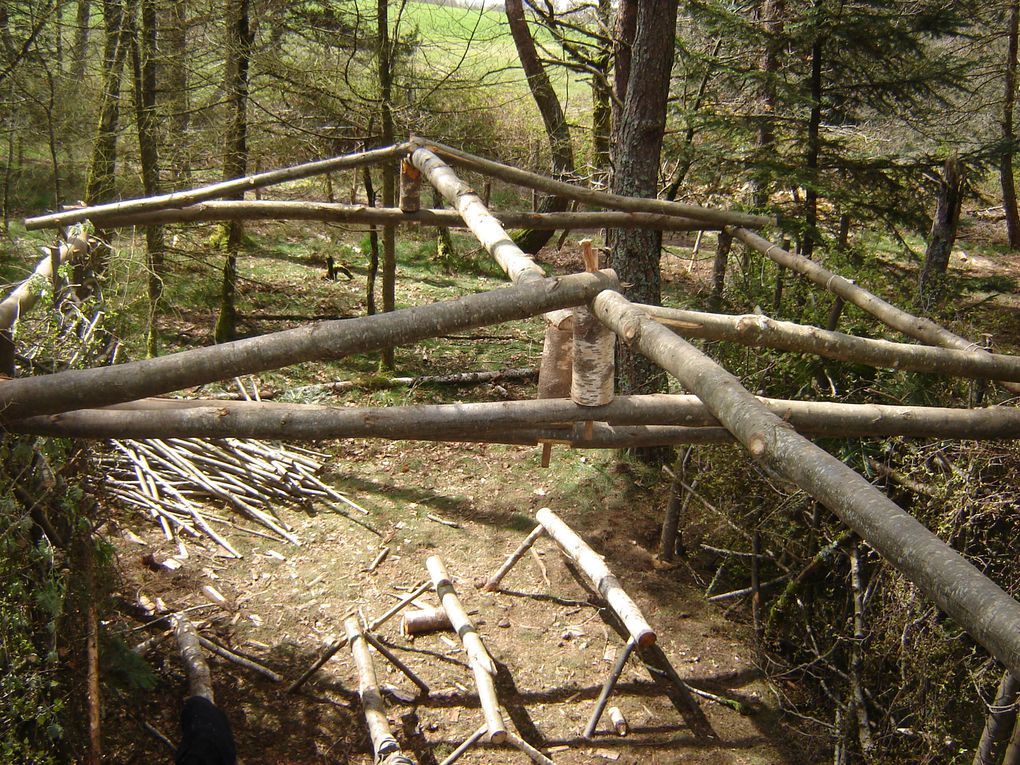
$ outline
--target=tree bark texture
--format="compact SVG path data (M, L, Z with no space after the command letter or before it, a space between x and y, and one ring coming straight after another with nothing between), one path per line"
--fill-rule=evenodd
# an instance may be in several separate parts
M325 322L212 347L191 350L169 356L96 369L70 371L23 379L0 381L0 417L7 419L119 403L302 362L324 359L333 359L443 335L453 331L533 316L587 302L601 290L615 288L615 279L603 272L544 279L536 283L466 296L459 299L371 317Z
M649 0L638 4L632 44L630 48L630 68L620 119L617 125L612 189L615 195L652 198L657 196L660 155L666 120L666 106L673 60L677 0ZM660 232L645 230L613 231L610 263L623 283L628 285L627 294L637 302L659 304L661 300L661 279L659 265L662 238ZM658 368L639 355L630 353L621 343L617 352L617 370L620 392L625 393L650 393L662 390L666 379Z
M727 371L644 314L617 293L609 291L593 300L594 311L622 337L659 363L705 402L706 406L745 447L754 459L761 460L827 507L910 580L1013 673L1020 669L1020 604L857 473L798 434L785 422L770 412Z
M688 437L714 443L721 441L710 433L688 433L678 429L711 430L720 425L696 396L655 394L647 396L616 397L611 403L596 407L579 406L566 399L552 399L378 408L330 407L314 405L179 399L141 399L100 409L91 407L7 422L10 431L54 436L100 438L274 438L304 440L344 438L375 438L468 441L498 433L530 432L594 420L616 429L601 432L605 436L649 437L668 444ZM1020 440L1020 410L1010 407L962 409L811 402L760 398L760 403L798 432L812 436L843 437L922 437ZM569 428L558 433L569 441L575 438Z
M506 0L505 5L506 16L522 67L525 73L529 89L541 116L550 146L553 178L563 180L573 174L575 168L573 151L569 127L556 93L541 62L525 16L522 0ZM515 242L526 253L535 254L549 241L552 231L526 230L513 237ZM548 213L566 211L568 200L554 195L543 200L538 211Z
M1018 55L1018 36L1020 36L1020 1L1012 0L1009 5L1009 14L1007 32L1007 48L1004 81L1003 107L1001 125L1001 138L1003 147L999 159L999 173L1008 243L1013 250L1020 249L1020 215L1018 209L1013 160L1013 156L1016 151L1015 116Z
M1020 692L1020 682L1009 672L1004 672L991 707L988 711L984 728L973 761L973 765L999 765L1015 725L1017 717L1017 703Z
M377 55L381 126L381 140L384 146L393 145L395 138L392 105L392 53L388 14L388 0L377 0ZM396 254L396 235L394 226L387 225L383 227L382 246L382 312L391 312L395 310ZM382 166L382 205L390 209L396 205L396 171L393 161ZM394 369L394 353L391 347L383 349L383 366L387 369Z
M761 169L768 167L776 140L775 120L776 94L776 78L781 59L785 13L785 0L764 0L761 7L760 18L765 42L761 60L761 74L760 95L762 112L759 118L756 141L759 158L758 167L752 180L751 202L757 210L767 206L771 190L771 179L767 170Z
M958 157L952 156L945 163L938 190L935 213L919 281L918 304L925 312L933 311L940 303L944 295L946 274L952 250L955 243L963 199L964 183L963 169Z
M103 61L103 90L100 115L85 187L85 198L91 203L106 202L114 197L115 189L115 174L120 103L121 80L124 62L128 47L127 35L128 27L123 0L103 0L103 14L105 25L105 35Z

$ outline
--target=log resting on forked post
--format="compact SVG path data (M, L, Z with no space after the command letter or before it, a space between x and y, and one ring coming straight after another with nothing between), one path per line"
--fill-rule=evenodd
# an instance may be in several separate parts
M703 400L709 411L746 447L754 458L762 460L827 507L927 595L1013 673L1020 672L1020 604L856 472L802 436L749 393L733 375L651 318L618 293L604 292L593 301L594 313L626 341L664 368Z

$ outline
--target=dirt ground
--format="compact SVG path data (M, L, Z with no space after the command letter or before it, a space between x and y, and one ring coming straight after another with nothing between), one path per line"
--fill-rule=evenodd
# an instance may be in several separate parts
M169 555L178 551L149 519L117 511L113 524L125 611L143 595L171 610L188 609L201 633L277 671L285 680L281 685L216 656L210 658L217 698L231 719L243 763L370 763L370 746L357 698L357 671L348 650L342 650L297 694L286 694L282 688L305 669L332 638L343 633L343 616L359 611L371 621L426 578L425 558L440 555L498 668L497 687L510 727L559 763L800 763L815 743L779 723L774 694L756 671L746 628L703 600L704 586L685 565L665 569L654 562L664 482L633 475L633 467L608 455L559 449L550 468L541 468L538 450L524 447L424 445L404 443L346 442L337 445L326 479L370 511L360 525L333 511L314 514L281 508L280 513L301 537L301 548L231 530L230 537L245 557L232 560L199 543L185 542L189 556L177 572L158 571L145 564L146 554ZM496 595L476 589L534 527L535 510L549 505L601 554L643 610L679 675L695 687L746 703L753 711L747 716L702 698L699 703L713 730L711 737L697 737L635 658L630 659L610 704L620 708L631 726L626 738L610 733L606 718L591 741L581 737L599 691L623 642L569 571L555 543L545 538L513 568ZM440 762L483 722L471 674L456 636L449 632L405 639L395 618L375 633L431 687L428 698L414 699L415 687L378 654L373 654L381 684L386 685L391 725L405 751L423 764ZM123 706L108 703L107 729L117 763L171 761L170 749L142 728L146 722L176 742L176 712L187 686L172 637L167 633L148 655L161 680L156 690ZM529 762L518 750L477 746L463 756L461 763ZM116 628L131 644L167 629L165 623L145 630L127 616ZM202 589L210 584L228 600L214 606ZM375 572L365 571L384 545L391 551ZM431 592L418 600L422 605L439 605Z

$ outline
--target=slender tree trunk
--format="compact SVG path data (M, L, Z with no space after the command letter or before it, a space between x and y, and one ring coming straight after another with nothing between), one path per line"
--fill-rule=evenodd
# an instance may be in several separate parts
M156 99L157 87L156 59L158 48L157 17L156 0L140 0L140 24L133 38L132 57L134 80L134 94L140 161L145 195L151 197L161 193L159 174L159 124ZM162 276L165 251L163 226L151 225L145 228L146 238L147 289L149 304L149 311L146 344L147 355L152 358L158 354L158 331L156 323L158 304L163 292Z
M378 44L378 71L381 105L381 139L384 146L391 146L395 141L392 107L392 68L388 13L388 0L377 0ZM396 252L395 226L389 225L383 227L382 290L383 312L395 311ZM393 162L388 162L383 167L382 205L390 209L396 205L396 170ZM384 348L382 355L382 366L386 369L393 369L395 365L394 348Z
M379 240L377 226L371 225L369 229L369 261L366 282L366 315L374 315L377 311L375 296L375 286L379 269ZM376 207L376 194L372 179L371 168L366 166L363 170L364 184L368 206Z
M813 257L818 229L818 195L821 116L823 88L822 69L824 41L820 31L816 29L811 55L810 98L811 107L809 119L807 139L807 154L805 160L807 172L807 186L805 194L805 227L800 254L809 259ZM819 24L818 16L822 14L822 0L815 0L816 24Z
M964 177L962 167L958 157L952 156L945 163L937 197L936 209L923 266L919 280L918 305L922 310L930 312L938 306L944 294L946 272L956 237L963 198Z
M617 41L619 54L628 50L629 56L617 59L617 68L629 71L622 111L615 125L616 148L613 192L627 196L656 197L670 77L673 60L677 0L650 0L640 3L635 0L623 0L619 9L619 29L626 30L626 22L633 13L635 20L633 41L630 45L625 38ZM610 264L617 272L622 283L631 285L626 292L633 301L658 305L661 299L660 260L662 232L642 230L615 230ZM619 389L621 393L649 393L664 390L665 376L658 366L619 343L617 359ZM617 85L622 84L617 70Z
M592 81L592 140L593 152L592 163L595 169L595 177L601 188L608 187L611 162L610 158L612 133L612 85L610 79L610 71L612 64L612 53L608 48L594 59L594 65L598 72ZM599 32L607 36L611 35L612 0L600 0L596 11L599 24Z
M75 32L74 32L70 74L73 82L79 83L84 79L88 55L88 46L90 34L91 0L78 0L77 7Z
M224 8L226 24L226 52L224 90L230 109L226 134L223 173L225 180L242 176L246 173L248 156L247 143L247 108L249 67L253 40L249 17L250 11L249 0L226 0ZM218 343L233 340L236 335L236 308L235 301L238 253L243 243L244 231L241 221L230 221L226 226L226 257L223 272L220 311L215 330L215 339ZM235 199L243 198L243 193L233 195Z
M759 119L757 134L758 168L752 180L751 200L755 208L764 208L768 203L771 183L770 174L766 168L775 145L775 118L776 96L775 79L779 66L785 11L785 0L765 0L761 10L761 21L766 40L761 60L761 99L762 113Z
M168 0L165 5L165 16L162 48L165 54L160 62L165 95L164 99L168 129L165 141L171 186L175 191L191 186L190 152L188 148L191 123L190 116L188 45L189 0Z
M564 179L574 172L574 158L569 127L555 91L541 62L525 16L522 0L505 0L506 15L522 67L526 75L529 88L542 118L550 145L553 177ZM531 230L522 232L514 237L514 241L523 251L533 254L538 252L548 241L555 232ZM544 199L538 209L539 212L561 212L567 209L568 199L553 196Z
M1003 146L999 164L1000 178L1008 241L1010 249L1020 249L1020 216L1018 212L1017 197L1013 164L1013 155L1017 148L1014 123L1014 115L1016 100L1018 49L1018 29L1020 29L1020 0L1013 0L1010 4L1007 38L1007 56L1005 74L1002 121L1001 126Z

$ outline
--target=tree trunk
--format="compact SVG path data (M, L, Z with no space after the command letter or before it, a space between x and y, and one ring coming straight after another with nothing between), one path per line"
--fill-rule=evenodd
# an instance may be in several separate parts
M253 39L249 15L249 0L226 0L224 8L226 27L226 51L224 89L229 111L224 150L223 173L224 181L245 175L248 160L247 127L248 78ZM226 226L226 255L223 273L220 310L214 333L217 344L233 340L236 334L236 307L235 302L237 267L237 256L244 239L243 225L238 221L231 221ZM243 191L232 195L236 199L243 199Z
M376 225L371 225L369 229L369 258L366 282L366 315L374 315L377 311L375 292L375 286L379 271L380 254L378 230ZM371 168L366 166L363 170L363 183L365 188L367 204L371 208L375 207L377 197L372 178Z
M761 209L767 206L771 189L770 172L766 169L771 162L775 144L775 109L777 101L775 79L779 68L785 12L785 0L764 0L761 11L761 22L766 40L761 60L761 104L762 112L759 119L756 141L758 154L757 167L752 180L751 200L754 208Z
M385 147L394 144L394 128L392 110L392 66L388 14L388 0L377 0L378 77L380 92L381 126L381 141ZM395 311L396 250L395 226L383 226L382 267L382 300L384 312ZM396 173L394 163L390 162L383 166L382 205L390 209L396 205ZM392 347L382 349L382 367L391 371L395 367L394 351Z
M1018 213L1017 198L1013 164L1013 155L1016 150L1016 140L1014 122L1014 113L1016 101L1018 50L1018 30L1020 30L1020 2L1014 0L1010 4L1010 11L1007 35L1007 54L1005 74L1003 106L1001 129L1003 146L999 164L1000 178L1008 241L1010 248L1020 250L1020 217Z
M505 0L506 15L522 67L526 75L529 88L542 118L550 145L553 177L563 179L574 173L574 159L569 127L556 93L540 60L525 17L522 0ZM522 231L514 237L514 241L524 252L535 254L549 241L552 231ZM561 212L567 209L568 199L556 196L542 200L538 212Z
M156 98L157 89L156 66L158 47L156 0L141 0L141 23L132 39L132 59L134 79L134 95L140 160L144 190L148 197L160 194L159 163L159 129ZM163 269L165 250L163 227L156 225L146 226L146 243L147 287L149 310L146 344L147 356L152 357L158 354L158 331L156 321L158 306L163 290Z
M103 90L100 117L85 186L85 198L90 203L106 202L113 198L115 190L116 145L119 119L121 77L128 46L124 3L120 0L103 0L103 14L106 28L103 61Z
M800 255L812 260L815 244L818 239L818 206L819 160L821 136L822 103L823 89L822 68L824 41L820 29L816 29L811 51L810 100L811 106L807 134L807 153L805 159L807 178L805 201L804 229ZM822 12L822 0L814 0L816 24L820 25Z
M713 264L713 286L709 301L710 310L718 311L722 304L728 258L731 250L733 237L726 229L718 233L717 249Z
M997 690L995 699L987 714L985 726L974 757L973 765L999 765L1015 725L1017 717L1017 703L1020 684L1008 670L1003 675Z
M964 173L958 157L954 155L945 162L937 196L936 209L923 265L920 276L917 303L923 311L930 312L936 309L944 296L946 272L956 237L963 199Z
M626 38L619 41L617 85L622 86L621 73L628 73L620 118L615 125L616 145L613 193L623 195L652 198L657 194L660 155L665 127L666 107L674 50L674 38L677 0L651 0L641 3L630 0L622 0L619 11L620 28L625 28L631 14L636 14L632 42L629 46ZM615 230L610 262L622 282L630 285L626 292L634 301L658 305L661 298L660 263L661 233L653 231L629 231ZM617 361L620 393L649 393L664 390L665 376L658 367L620 342Z
M608 47L594 58L593 62L596 72L592 79L592 164L595 170L595 180L599 188L607 188L610 179L612 126L612 86L610 78L610 70L612 66L612 52ZM609 36L611 32L610 22L612 11L612 0L599 0L596 12L600 33Z
M76 16L76 23L73 41L73 50L71 56L72 61L70 72L72 82L79 83L84 79L88 57L88 46L90 34L91 0L78 0Z
M161 60L165 90L166 109L168 126L166 140L172 189L178 190L189 186L191 174L190 152L188 147L191 122L189 88L188 12L190 0L171 0L166 4L166 14L163 37L165 54Z

